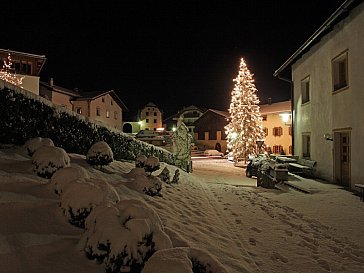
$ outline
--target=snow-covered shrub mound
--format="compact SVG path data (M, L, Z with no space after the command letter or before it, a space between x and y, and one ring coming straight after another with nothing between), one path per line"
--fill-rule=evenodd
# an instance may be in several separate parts
M151 156L147 158L144 164L144 168L146 172L152 174L152 173L160 168L160 163L158 158L154 156Z
M89 178L89 175L87 171L83 168L79 166L72 166L70 167L62 168L53 175L51 179L51 184L55 190L56 194L61 194L68 184L80 178Z
M144 168L145 160L146 162L147 158L145 155L139 155L135 160L135 167L140 168Z
M161 195L160 192L162 188L162 183L160 179L156 177L152 176L146 174L146 171L142 168L134 168L128 173L124 175L124 176L128 178L129 181L125 184L126 186L139 192L144 193L151 196L160 195Z
M170 173L167 167L166 166L158 176L159 177L161 181L168 183L170 183Z
M176 168L175 173L171 182L173 184L177 184L179 183L179 179L180 173L179 169L177 169Z
M108 144L104 141L99 141L92 145L87 154L86 159L87 161L90 165L101 166L107 165L113 161L113 153L111 149Z
M166 249L160 250L154 253L152 257L147 261L143 270L142 273L171 273L169 272L178 273L228 273L227 269L221 264L218 260L208 253L202 250L194 248L184 247L177 247L179 248Z
M117 203L120 199L115 189L110 185L106 182L102 180L96 180L84 179L80 178L71 182L64 188L62 193L60 202L63 213L65 214L71 224L79 227L84 228L84 223L86 218L95 207L103 203Z
M58 169L70 166L70 159L68 155L64 149L58 147L50 146L42 146L36 150L32 157L32 162L35 166L34 171L40 176L46 178L51 178L52 176Z
M43 146L54 146L54 144L52 140L48 138L47 138L35 137L37 138L33 138L25 142L25 143L23 146L23 147L26 151L28 155L32 156L36 150Z
M136 200L124 200L114 206L112 205L107 206L105 205L98 206L94 209L86 220L86 230L81 239L80 244L90 259L96 259L99 263L103 263L107 272L113 273L120 272L141 272L145 262L149 259L154 252L161 249L171 248L172 244L168 236L163 232L161 224L155 217L155 212L150 208L146 208L146 203Z

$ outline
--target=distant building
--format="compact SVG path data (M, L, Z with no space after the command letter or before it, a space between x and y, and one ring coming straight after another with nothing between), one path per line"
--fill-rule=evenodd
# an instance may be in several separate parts
M6 62L7 60L9 52L10 54L15 72L18 75L24 76L22 83L22 87L27 90L39 96L39 75L46 60L46 56L14 51L10 50L0 49L0 53L1 69L5 60Z
M46 98L54 103L54 104L62 106L77 113L101 122L111 127L121 130L122 128L122 115L123 111L127 111L127 108L117 95L114 90L86 92L80 92L77 90L72 90L55 85L53 78L48 82L40 82L40 96Z
M199 149L205 150L206 149L215 149L221 152L225 153L227 148L226 136L225 131L225 127L228 123L227 119L230 117L228 112L211 109L209 109L194 122L194 140Z
M139 122L140 126L140 130L152 130L156 131L159 129L163 129L162 122L162 113L158 107L154 104L154 103L150 102L148 104L143 107L140 111L140 118Z
M266 137L264 143L271 149L271 153L278 154L292 154L292 134L291 111L291 101L285 101L281 102L271 103L260 105L260 112L263 119L263 125Z

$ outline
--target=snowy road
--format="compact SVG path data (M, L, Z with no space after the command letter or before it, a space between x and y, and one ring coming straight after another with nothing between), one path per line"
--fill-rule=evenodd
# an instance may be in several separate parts
M205 160L193 162L194 171L191 176L186 176L184 182L176 186L166 188L161 199L150 201L158 212L175 246L190 246L202 248L209 251L219 259L231 273L250 272L364 272L364 252L360 243L343 235L336 228L320 222L320 218L307 216L296 205L290 205L286 200L285 195L293 196L300 200L306 198L304 194L293 190L288 190L284 193L277 190L270 190L256 187L255 179L245 178L244 169L235 167L225 160Z

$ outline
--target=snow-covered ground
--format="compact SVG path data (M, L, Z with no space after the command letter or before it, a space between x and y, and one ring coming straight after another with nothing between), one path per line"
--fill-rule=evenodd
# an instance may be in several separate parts
M83 170L90 184L99 186L95 181L103 181L117 192L119 201L118 209L121 216L126 206L141 202L146 206L143 213L133 209L132 214L148 215L155 223L144 221L151 229L160 230L165 246L172 242L173 251L163 250L152 256L144 268L146 273L191 273L190 264L191 257L211 265L212 270L218 268L231 273L254 272L364 272L364 202L359 202L359 197L337 186L295 176L289 176L290 181L310 190L310 195L282 186L282 190L273 190L256 187L256 180L245 177L243 168L237 168L225 159L211 160L197 160L193 162L194 173L190 174L180 171L179 184L162 184L161 196L148 196L129 184L145 179L144 175L134 171L129 173L135 167L133 163L114 161L102 171L87 164L85 156L69 154L71 166ZM104 267L86 258L85 253L80 247L84 241L90 240L91 234L70 224L60 206L61 197L54 192L55 186L51 180L37 176L34 172L30 157L19 147L1 147L0 156L0 273L87 272L105 272ZM161 168L151 175L156 176L167 166L172 177L177 167L161 163ZM60 190L63 182L59 179L58 183ZM79 196L80 202L84 199L81 192ZM185 263L181 256L189 258ZM132 229L130 218L128 229Z

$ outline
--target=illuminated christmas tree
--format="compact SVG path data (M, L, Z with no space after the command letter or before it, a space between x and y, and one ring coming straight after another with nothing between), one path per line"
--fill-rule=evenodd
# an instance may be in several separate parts
M227 145L228 151L233 153L234 158L243 158L246 160L248 156L257 153L258 149L256 141L261 141L265 136L263 129L261 116L259 110L259 100L257 94L257 90L254 83L253 76L250 72L243 58L241 58L239 73L234 80L235 84L233 91L231 93L232 96L229 110L230 116L228 125L225 127L227 136Z
M10 53L8 53L8 55L7 60L4 60L3 66L1 70L0 71L0 79L10 83L18 86L22 88L22 81L24 77L16 75L15 70L12 66L12 62Z

